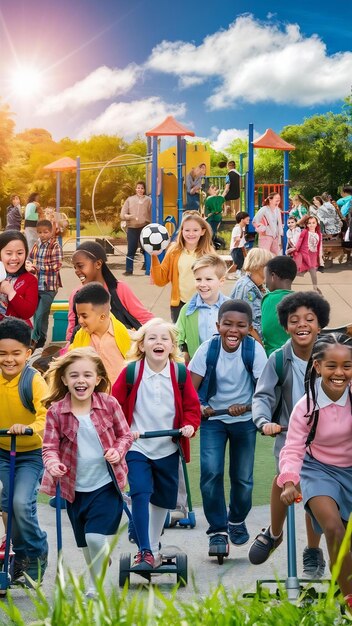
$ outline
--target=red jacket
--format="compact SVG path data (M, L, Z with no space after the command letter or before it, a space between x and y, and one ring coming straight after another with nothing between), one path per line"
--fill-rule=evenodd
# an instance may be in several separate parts
M175 370L173 363L171 362L170 372L174 395L175 403L175 417L173 427L178 428L187 425L192 425L196 431L200 424L201 413L200 412L200 405L197 393L194 388L191 379L189 371L187 370L184 387L181 393L176 377ZM144 369L144 360L143 358L136 381L132 386L130 393L126 381L126 367L121 373L112 388L112 394L119 402L126 417L127 423L131 426L134 408L136 401L139 385L141 381ZM181 437L181 445L186 462L190 462L190 443L188 438ZM162 426L158 421L158 415L156 418L155 430Z
M32 327L30 320L36 310L38 303L38 283L37 278L25 270L24 274L20 274L13 285L16 294L11 301L8 302L6 316L12 316L24 320L28 325ZM1 315L0 319L4 319Z
M42 452L45 470L40 490L50 495L55 495L57 478L52 477L48 470L53 463L62 462L68 469L67 473L60 479L61 495L70 502L74 502L77 461L77 435L79 424L71 409L71 397L69 393L62 400L52 404L47 413ZM133 438L120 407L114 398L104 393L94 392L92 396L91 413L91 419L101 443L102 447L102 454L112 447L118 451L122 460L116 464L110 464L121 491L125 487L127 480L127 466L124 456L133 443Z

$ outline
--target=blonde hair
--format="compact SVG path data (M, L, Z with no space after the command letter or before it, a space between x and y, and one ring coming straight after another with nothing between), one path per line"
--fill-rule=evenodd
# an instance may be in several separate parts
M183 251L185 248L185 243L183 237L183 227L185 223L191 220L196 221L205 232L201 235L194 253L198 256L215 252L212 242L212 230L209 224L200 215L198 211L185 211L183 215L174 246L174 249Z
M48 408L52 402L56 402L64 398L67 392L67 387L62 380L66 370L70 365L81 359L89 359L96 365L97 376L102 378L94 390L98 392L105 392L109 393L111 387L105 367L101 359L94 349L90 347L84 348L77 348L72 350L57 358L53 359L45 376L47 382L49 387L49 395L42 400L43 404Z
M218 255L214 253L215 254L208 254L201 257L194 262L191 269L194 275L197 270L202 268L207 267L213 268L216 274L219 279L223 278L226 274L227 268L225 261Z
M266 266L266 265L275 255L269 251L265 249L261 248L252 248L249 252L244 261L243 270L248 273L256 271Z
M145 353L140 349L145 339L147 333L153 326L165 326L171 337L173 348L169 356L169 361L183 362L183 359L179 351L178 342L178 333L176 327L172 323L168 322L161 318L153 318L139 328L137 331L131 332L132 346L126 356L126 361L135 361L141 360L145 357Z

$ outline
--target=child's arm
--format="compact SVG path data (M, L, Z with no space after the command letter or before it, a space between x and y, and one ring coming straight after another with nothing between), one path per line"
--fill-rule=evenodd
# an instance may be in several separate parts
M109 407L113 417L113 427L116 440L114 444L111 447L104 451L104 457L109 463L114 464L121 462L134 441L134 438L130 430L121 407L118 402L114 397L110 396L108 399Z
M183 414L181 428L183 436L190 437L196 432L200 424L201 416L199 399L195 388L192 383L192 378L190 373L187 369L185 383L183 393Z
M68 468L61 462L59 454L60 438L60 419L56 412L55 408L53 406L48 410L44 434L42 454L44 466L51 475L55 477L61 477L66 473Z
M307 234L307 229L303 229L300 235L295 247L296 251L298 251L300 250L305 238L306 238Z
M176 323L176 327L178 332L178 344L183 356L185 360L185 363L187 366L190 360L187 344L186 329L185 323L186 321L186 313L188 306L187 302L182 308L179 315L178 319Z
M289 482L289 493L293 494L292 485L298 485L300 478L300 473L306 451L306 447L305 443L311 426L308 426L306 414L307 408L306 406L307 402L305 395L295 406L291 414L286 440L285 444L280 453L280 461L279 463L280 473L277 479L277 486L284 487ZM295 500L292 497L292 502Z
M256 389L252 401L252 419L257 428L265 435L273 435L281 431L281 426L272 422L271 420L279 401L279 394L283 393L281 386L276 386L279 381L275 366L275 354L269 356L269 358L262 372L257 381Z
M155 316L147 309L144 306L127 284L123 282L119 281L118 284L117 293L123 305L131 315L137 319L141 324L144 324Z
M164 286L169 283L172 279L172 258L170 254L170 248L166 253L166 254L162 262L160 263L158 256L154 255L151 256L151 274L155 284L158 286Z
M13 315L21 319L27 319L31 318L37 309L38 301L38 283L36 278L31 274L27 272L25 275L26 276L25 289L20 293L14 289L8 296L9 302L10 300L13 311ZM3 281L1 284L1 288L2 288L7 281ZM16 282L21 280L21 275ZM6 283L11 287L10 283Z

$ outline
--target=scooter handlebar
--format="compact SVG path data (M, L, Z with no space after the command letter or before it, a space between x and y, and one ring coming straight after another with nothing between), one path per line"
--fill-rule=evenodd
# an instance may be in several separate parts
M213 410L213 412L211 416L204 418L203 416L203 421L204 419L206 420L210 418L208 417L212 417L224 415L230 415L229 408L229 407L226 408ZM244 405L246 409L246 413L247 412L251 411L252 405L250 404L246 405Z
M180 429L170 429L168 430L146 431L145 433L141 434L140 433L140 438L149 438L168 437L174 437L179 438L183 435Z
M28 427L25 430L25 432L20 434L20 435L8 432L8 429L0 429L0 437L10 437L15 436L13 437L22 436L32 436L33 434L33 429Z

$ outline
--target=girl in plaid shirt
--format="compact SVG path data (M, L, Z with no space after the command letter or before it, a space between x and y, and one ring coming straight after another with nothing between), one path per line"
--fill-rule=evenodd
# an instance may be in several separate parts
M105 368L97 353L91 348L78 348L55 360L48 369L49 395L44 401L48 409L43 444L43 458L45 469L41 490L51 495L55 495L56 483L60 481L62 497L67 500L67 510L78 547L81 547L91 575L91 583L87 592L87 597L94 597L96 581L101 575L103 562L109 550L108 538L116 534L120 522L123 506L121 491L126 485L127 469L125 455L132 443L133 438L118 402L106 393L110 386Z

